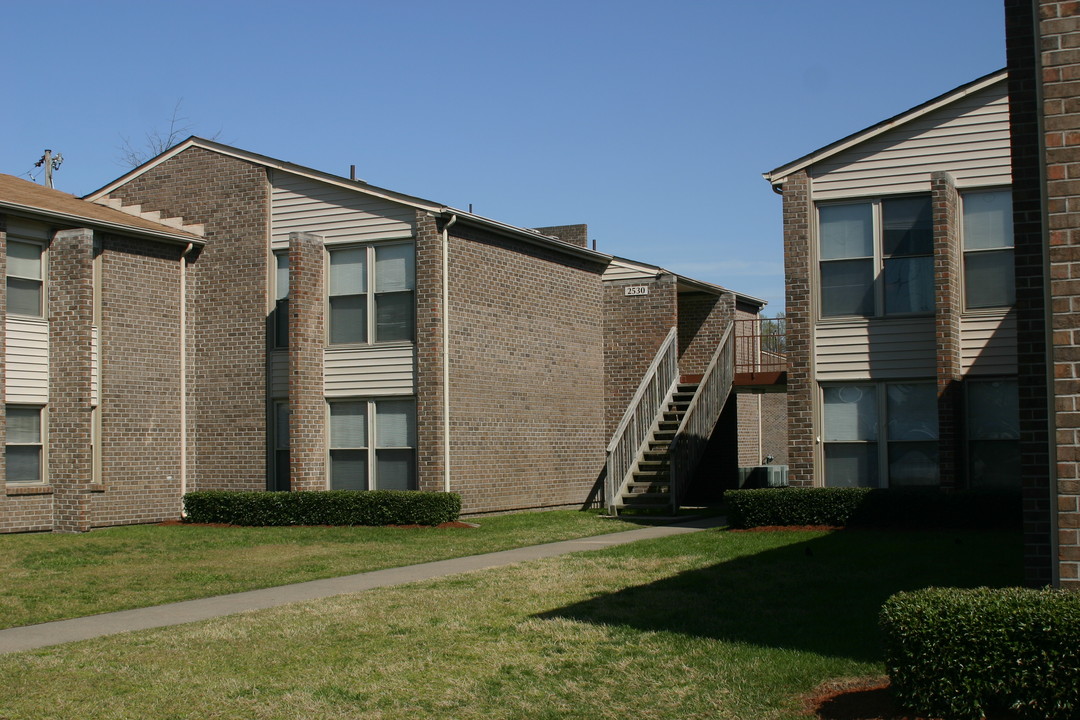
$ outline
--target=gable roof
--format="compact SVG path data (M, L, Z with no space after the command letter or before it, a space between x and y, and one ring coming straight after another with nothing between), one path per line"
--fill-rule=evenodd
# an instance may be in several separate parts
M754 306L760 309L767 304L766 300L735 291L728 288L682 275L652 264L614 256L610 265L622 267L655 276L663 274L674 276L677 284L681 290L693 292L702 292L715 295L728 294L734 295L737 301Z
M788 176L840 153L852 147L924 116L956 101L993 85L1007 81L1008 75L1007 70L1001 69L960 86L919 105L860 131L854 133L768 172L763 173L763 177L771 183L775 188L781 186Z
M75 196L6 174L0 174L0 210L16 215L43 217L66 225L85 226L160 240L202 246L204 239L195 234L122 211L83 200Z
M439 203L373 185L361 180L354 180L198 137L192 136L106 185L86 195L84 200L99 201L115 189L190 148L195 147L225 155L261 166L311 179L429 212L446 218L457 217L457 221L513 237L530 244L543 246L563 253L606 264L611 260L610 255L572 244L530 229L515 226Z

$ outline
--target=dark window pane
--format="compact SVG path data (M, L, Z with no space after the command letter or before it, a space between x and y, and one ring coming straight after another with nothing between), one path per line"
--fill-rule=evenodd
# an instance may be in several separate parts
M414 454L413 450L376 450L377 468L376 485L379 490L412 490L416 489Z
M1015 441L972 441L970 445L970 483L972 487L1019 487L1021 475L1019 443Z
M331 489L338 490L367 490L367 450L331 450L330 454L331 472Z
M933 227L931 201L929 196L920 196L882 200L883 246L884 256L923 255L933 254Z
M868 316L873 313L873 269L872 260L859 260L821 262L822 316L842 316L849 315Z
M934 291L933 260L932 256L888 259L884 262L885 314L897 314L930 312L934 311Z
M405 341L412 341L414 337L414 326L413 315L414 309L413 296L412 292L394 292L396 293L377 294L375 298L376 306L376 342Z
M10 314L26 315L38 317L42 316L41 287L41 281L12 277L8 276L7 281L7 309Z
M7 445L6 449L7 481L12 483L19 482L38 482L42 481L41 470L41 446L25 445Z
M275 468L274 485L273 490L280 491L286 491L290 490L290 454L288 450L277 450L275 453Z
M877 443L847 444L825 444L825 484L829 487L878 487Z
M1015 300L1015 285L1013 251L1007 250L965 253L965 285L966 307L971 308L996 307L1007 307L1013 305Z
M889 444L889 487L930 486L939 484L938 443L934 442L902 442Z
M289 307L288 303L288 299L280 299L276 303L273 313L272 323L274 334L273 343L273 347L284 348L288 347L288 311Z
M330 343L335 344L367 342L366 322L367 318L366 295L346 295L344 296L333 296L329 298L330 316Z

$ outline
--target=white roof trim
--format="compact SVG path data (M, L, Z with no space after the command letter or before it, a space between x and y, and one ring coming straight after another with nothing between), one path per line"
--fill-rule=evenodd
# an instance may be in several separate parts
M762 174L774 187L782 184L787 176L842 152L854 146L935 111L960 99L1003 81L1007 80L1008 72L1003 69L982 77L936 97L924 103L863 130L859 131L771 171Z

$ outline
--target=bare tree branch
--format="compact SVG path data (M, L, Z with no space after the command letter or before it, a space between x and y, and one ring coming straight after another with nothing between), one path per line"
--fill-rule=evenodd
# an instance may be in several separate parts
M135 146L128 137L121 136L122 143L119 149L120 155L119 160L120 164L130 167L136 167L174 146L184 139L193 134L194 126L188 117L182 113L183 98L179 98L175 104L168 122L167 129L154 129L146 133L142 144ZM216 139L220 134L219 130L209 139Z

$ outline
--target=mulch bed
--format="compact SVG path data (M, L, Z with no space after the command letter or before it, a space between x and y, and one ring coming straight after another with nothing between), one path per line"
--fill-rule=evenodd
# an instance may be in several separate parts
M866 678L853 678L830 681L822 684L811 694L804 699L804 706L807 716L824 720L938 720L908 713L898 707L889 686L889 679L879 676ZM984 720L1017 720L1017 715L1007 711L991 712Z
M833 531L846 529L838 526L818 525L803 525L799 526L761 526L744 529L729 529L728 532L740 533L761 532L788 531Z

